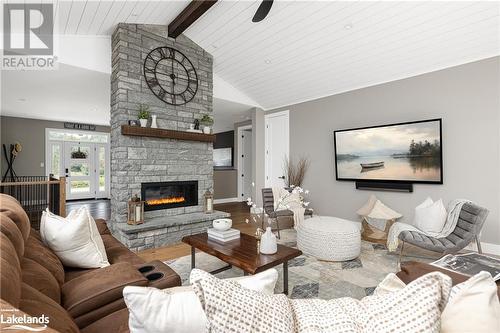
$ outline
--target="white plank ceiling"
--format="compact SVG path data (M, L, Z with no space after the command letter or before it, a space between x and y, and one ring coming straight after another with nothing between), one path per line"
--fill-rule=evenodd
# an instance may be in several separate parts
M500 54L500 2L413 2L275 1L268 18L258 24L250 21L261 1L220 1L184 33L215 57L215 73L260 104L265 110L420 74L494 56ZM58 30L63 34L109 35L118 22L168 24L185 7L189 0L177 1L55 1ZM34 0L44 2L50 0Z

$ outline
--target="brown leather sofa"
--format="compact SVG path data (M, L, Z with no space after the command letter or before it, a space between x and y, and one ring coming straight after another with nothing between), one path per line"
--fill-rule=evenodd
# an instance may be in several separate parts
M134 253L129 250L111 235L104 220L96 220L97 225L105 246L110 266L98 269L77 269L64 267L58 258L41 240L39 233L30 227L29 219L17 200L5 194L0 194L0 295L1 301L0 310L4 320L0 328L6 328L5 318L11 316L18 317L24 314L33 317L47 316L49 320L47 332L117 333L128 332L128 313L122 295L123 288L128 285L165 288L182 285L180 278L171 268L159 261L146 263Z

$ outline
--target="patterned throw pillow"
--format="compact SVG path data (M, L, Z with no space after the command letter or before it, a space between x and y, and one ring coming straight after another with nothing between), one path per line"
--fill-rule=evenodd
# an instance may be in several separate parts
M208 318L208 331L217 333L234 332L263 332L267 333L282 332L313 333L325 332L334 333L383 333L387 332L408 333L420 332L431 333L440 331L440 318L447 301L451 287L451 278L439 272L429 273L410 283L403 289L382 295L369 296L359 300L346 297L327 301L318 299L290 300L283 295L266 295L245 289L233 282L220 280L200 270L194 270L191 274L191 282Z
M206 329L210 332L222 333L227 332L260 332L271 333L294 332L294 323L293 316L288 299L285 295L269 295L246 289L240 286L237 282L220 280L201 270L193 269L190 276L190 281L196 294L199 298L208 320Z
M451 287L451 279L447 276L437 272L427 274L407 285L404 289L383 295L369 296L359 300L348 298L343 298L331 300L290 300L296 320L297 333L324 332L338 333L343 332L354 332L361 333L376 332L380 333L389 332L407 333L420 332L432 333L440 331L440 317L449 295Z

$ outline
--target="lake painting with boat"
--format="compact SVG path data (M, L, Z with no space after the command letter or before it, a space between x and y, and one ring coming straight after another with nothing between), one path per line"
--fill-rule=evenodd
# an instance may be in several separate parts
M335 131L335 140L337 179L392 180L434 182L441 182L441 170L442 166L441 155L441 123L439 119L430 121L339 131Z

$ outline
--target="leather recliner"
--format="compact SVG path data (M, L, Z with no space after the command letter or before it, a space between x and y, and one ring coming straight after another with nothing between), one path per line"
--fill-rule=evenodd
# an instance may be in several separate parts
M123 300L122 291L125 286L150 286L162 289L181 285L180 277L170 268L159 260L147 263L113 237L109 231L104 220L96 220L97 225L105 246L110 266L97 269L78 269L65 267L54 253L41 240L39 233L31 228L28 216L16 199L0 193L0 313L3 317L0 328L5 328L10 325L9 317L47 317L49 321L45 332L92 333L96 332L117 333L128 332L128 311ZM40 327L36 322L27 326Z

